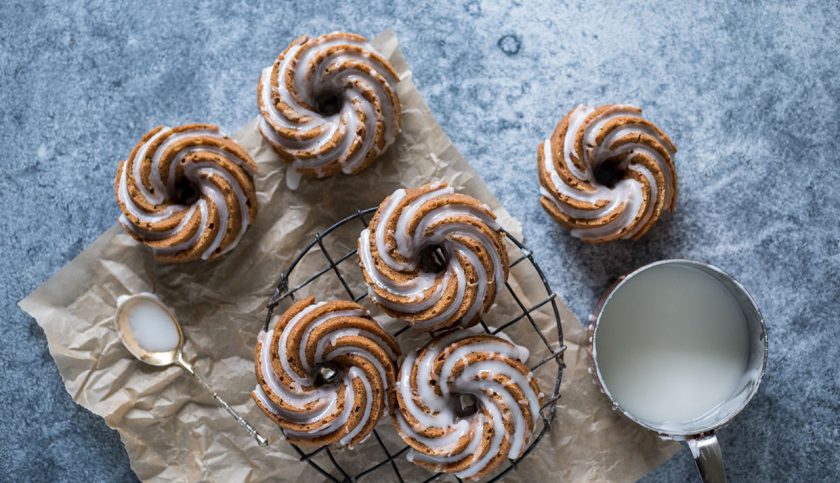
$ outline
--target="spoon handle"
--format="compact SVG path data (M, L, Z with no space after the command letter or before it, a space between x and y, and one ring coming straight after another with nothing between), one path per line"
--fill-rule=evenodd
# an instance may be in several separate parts
M269 441L264 437L254 428L228 403L219 396L212 388L206 380L195 372L191 364L184 359L183 354L179 353L176 362L179 366L196 379L202 387L212 394L217 403L229 413L257 442L260 447L266 447Z

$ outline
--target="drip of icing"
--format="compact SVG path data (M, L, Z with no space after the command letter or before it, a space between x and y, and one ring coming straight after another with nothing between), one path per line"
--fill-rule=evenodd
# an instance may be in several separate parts
M530 357L530 351L526 347L515 344L512 340L506 333L502 332L494 334L510 343L515 345L518 353L517 359L525 365ZM497 329L492 326L488 326L489 332L491 332Z
M295 192L299 187L302 178L302 174L296 169L292 165L286 169L286 184L289 189Z

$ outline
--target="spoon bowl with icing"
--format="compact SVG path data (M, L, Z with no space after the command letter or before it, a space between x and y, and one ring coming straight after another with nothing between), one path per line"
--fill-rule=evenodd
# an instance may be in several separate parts
M124 345L133 356L145 363L160 367L177 365L196 379L202 387L209 391L220 406L224 409L264 448L269 442L262 436L224 400L215 392L204 378L195 373L194 368L185 358L182 351L185 340L179 321L172 310L161 302L157 296L149 293L141 293L130 296L124 295L119 297L115 318L116 328Z
M117 330L126 348L138 359L148 364L156 366L165 366L177 364L184 341L183 333L175 315L169 308L162 304L156 296L146 293L119 297L116 318Z

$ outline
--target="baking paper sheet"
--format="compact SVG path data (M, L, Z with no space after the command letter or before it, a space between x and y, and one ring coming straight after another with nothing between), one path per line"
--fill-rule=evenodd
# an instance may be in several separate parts
M284 180L285 168L260 137L253 120L233 136L251 152L261 171L257 178L259 211L254 224L238 248L219 262L166 266L155 263L151 253L114 226L19 305L45 330L49 347L70 395L80 404L104 418L109 426L118 430L129 456L132 468L142 480L171 481L316 481L323 479L282 440L282 433L252 403L248 394L254 386L253 349L270 298L282 270L315 233L359 209L375 206L396 188L417 186L438 178L492 206L505 228L521 238L521 226L502 207L441 130L416 87L393 32L385 32L372 41L376 48L391 60L400 75L399 94L403 107L403 131L391 149L363 174L318 181L305 179L297 191L287 190ZM511 481L634 481L673 455L679 447L639 428L615 413L592 381L584 327L558 299L566 339L565 370L555 421L542 443L507 477ZM120 343L113 321L118 295L152 291L175 310L181 320L188 340L184 353L213 386L272 443L263 450L193 380L176 367L160 370L135 361ZM524 262L511 271L511 286L527 295L526 306L542 297L544 289L536 274ZM353 468L362 469L384 458L373 439L354 452ZM536 333L519 323L506 332L534 350L533 359L542 355ZM307 289L324 297L343 295L337 280L324 277ZM518 308L502 297L487 320L491 324L518 313ZM535 322L548 337L553 335L551 311L534 311ZM336 233L327 248L332 252L352 247L355 237ZM401 447L388 420L377 427L390 449ZM323 266L316 253L304 259L297 274ZM550 397L553 381L548 369L538 372L544 392ZM390 481L394 475L387 465L371 475L371 480ZM400 456L399 466L410 477L423 474ZM353 290L364 290L357 281L350 280ZM356 260L349 260L343 270L352 270Z

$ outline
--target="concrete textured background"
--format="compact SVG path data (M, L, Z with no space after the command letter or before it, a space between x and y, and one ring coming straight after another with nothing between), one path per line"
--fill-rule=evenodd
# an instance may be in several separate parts
M763 387L746 411L720 434L731 481L837 480L840 469L840 304L840 228L840 140L840 6L835 2L551 2L503 2L453 0L434 5L405 1L290 2L271 5L221 0L207 3L175 2L0 2L0 143L6 147L0 180L2 259L3 347L0 358L0 481L126 481L134 478L117 434L66 395L38 325L14 305L116 221L111 184L117 162L146 130L160 122L213 121L232 131L254 116L257 72L298 34L345 30L371 35L388 28L396 29L420 89L447 133L513 215L523 220L527 241L559 292L577 315L584 318L609 280L644 263L667 257L687 257L715 263L736 276L751 290L766 315L770 339L770 365ZM677 142L680 189L677 214L663 220L640 242L588 247L571 238L542 212L536 198L535 146L574 103L635 102ZM685 450L648 476L647 481L697 481L689 452Z

